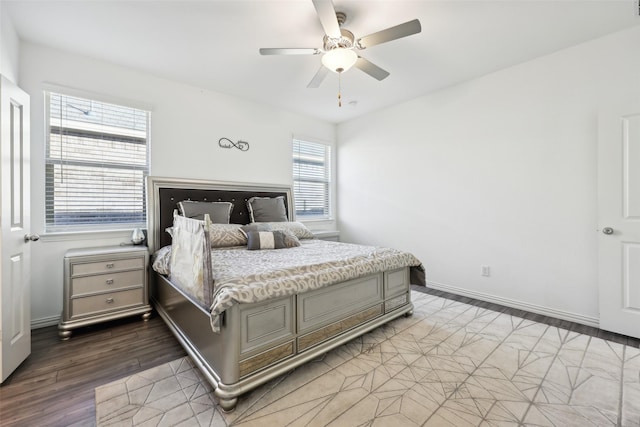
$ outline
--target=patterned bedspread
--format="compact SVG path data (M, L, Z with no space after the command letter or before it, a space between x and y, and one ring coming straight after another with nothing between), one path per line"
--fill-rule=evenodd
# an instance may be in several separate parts
M391 270L403 267L416 267L423 272L421 262L411 254L393 249L333 242L313 239L301 241L301 246L287 249L250 251L243 247L222 248L212 249L211 254L213 271L212 275L214 284L211 311L211 325L214 332L220 331L220 315L235 303L253 303L279 297L308 291L387 270Z

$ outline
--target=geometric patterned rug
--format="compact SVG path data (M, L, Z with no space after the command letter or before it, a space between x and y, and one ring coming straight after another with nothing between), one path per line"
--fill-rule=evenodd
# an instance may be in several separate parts
M608 426L640 426L640 349L451 300L413 291L414 315L397 319L346 344L240 397L236 409L230 413L223 413L212 399L211 387L187 357L96 388L96 422L98 426L363 426Z

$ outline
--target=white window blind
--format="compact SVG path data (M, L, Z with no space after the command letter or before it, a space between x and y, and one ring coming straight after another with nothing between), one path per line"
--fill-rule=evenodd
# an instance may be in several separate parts
M296 217L300 219L329 219L331 215L331 146L326 144L293 139L293 172L294 194Z
M148 135L150 113L146 111L72 96L49 92L47 96L48 116L48 139L46 149L46 181L45 186L46 232L91 229L89 230L146 226L145 178L149 172Z

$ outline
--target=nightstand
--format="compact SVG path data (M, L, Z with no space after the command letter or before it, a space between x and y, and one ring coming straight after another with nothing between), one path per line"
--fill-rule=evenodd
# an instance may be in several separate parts
M140 313L145 321L149 319L152 310L149 304L147 273L149 255L147 246L109 246L103 247L72 249L66 252L64 259L64 296L62 317L58 327L60 338L65 341L70 338L72 329Z

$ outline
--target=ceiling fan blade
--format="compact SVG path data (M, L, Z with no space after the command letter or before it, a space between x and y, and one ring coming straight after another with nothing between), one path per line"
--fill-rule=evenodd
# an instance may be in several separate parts
M315 55L321 53L320 49L314 48L260 48L259 51L261 55Z
M356 41L356 46L362 49L383 43L404 37L421 32L421 25L418 19L415 19L393 27L388 28L361 38Z
M390 75L390 73L367 60L359 56L354 66L366 73L380 81L384 79Z
M332 38L341 38L341 33L334 6L331 0L312 0L322 26L326 35Z
M322 64L308 85L307 88L318 88L323 81L327 75L329 71L330 70L323 65Z

